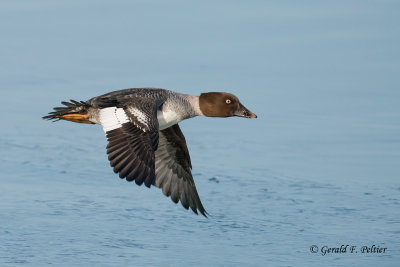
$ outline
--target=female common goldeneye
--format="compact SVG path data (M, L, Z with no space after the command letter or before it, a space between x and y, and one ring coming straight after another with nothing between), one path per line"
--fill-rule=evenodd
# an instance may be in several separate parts
M163 194L171 197L172 201L176 203L180 201L184 208L189 209L189 207L197 214L197 209L203 216L207 214L201 202L197 192L191 171L191 163L189 153L184 136L178 124L182 120L197 116L220 117L229 117L236 116L250 118L257 118L257 116L242 105L235 95L223 92L215 92L203 93L199 96L192 96L163 89L147 88L134 88L111 92L85 101L60 102L66 107L55 107L53 112L42 118L50 120L66 120L80 123L101 124L108 140L107 150L108 158L115 173L129 181L135 180L136 184L140 185L144 183L147 187L154 185L162 189Z

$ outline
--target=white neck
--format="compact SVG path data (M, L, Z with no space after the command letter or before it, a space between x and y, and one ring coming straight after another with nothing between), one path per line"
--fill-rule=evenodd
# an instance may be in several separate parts
M157 112L157 117L159 124L159 129L162 130L180 122L180 121L197 116L205 116L201 111L199 104L199 96L193 96L184 94L180 94L173 98L163 103L162 109Z
M200 99L199 96L196 96L186 95L189 103L192 105L193 110L195 114L195 116L204 116L200 108L199 99Z

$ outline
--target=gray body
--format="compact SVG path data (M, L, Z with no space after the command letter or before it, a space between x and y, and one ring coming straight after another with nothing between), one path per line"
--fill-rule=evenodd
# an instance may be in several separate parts
M111 106L117 106L122 104L115 104L115 100L127 106L131 105L136 107L140 107L145 103L141 103L141 99L151 99L157 103L157 117L159 125L159 130L165 129L185 119L203 115L199 106L199 97L186 94L177 93L169 90L152 88L139 88L135 89L126 89L105 94L88 100L87 103L91 106L88 110L89 120L97 124L101 124L99 114L100 109Z

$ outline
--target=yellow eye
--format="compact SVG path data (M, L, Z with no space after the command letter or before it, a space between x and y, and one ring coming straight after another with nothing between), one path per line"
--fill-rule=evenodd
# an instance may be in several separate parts
M231 102L231 100L230 99L226 99L225 103L226 101L226 104L230 104Z

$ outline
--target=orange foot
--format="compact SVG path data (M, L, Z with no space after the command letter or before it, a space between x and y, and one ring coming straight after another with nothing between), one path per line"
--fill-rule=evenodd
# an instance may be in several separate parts
M88 114L65 114L67 115L56 116L57 118L74 122L79 123L81 123L94 124L94 123L88 120Z

